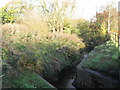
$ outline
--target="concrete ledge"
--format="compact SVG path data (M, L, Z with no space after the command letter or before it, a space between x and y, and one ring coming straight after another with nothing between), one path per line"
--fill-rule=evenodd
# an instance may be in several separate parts
M73 83L73 85L77 88L118 88L120 86L119 81L120 80L114 80L110 77L102 75L100 72L97 72L93 70L87 68L83 68L81 64L80 63L77 67L77 71L76 78Z
M48 89L56 90L58 89L44 79L38 75L36 74L40 79L50 86L50 88Z

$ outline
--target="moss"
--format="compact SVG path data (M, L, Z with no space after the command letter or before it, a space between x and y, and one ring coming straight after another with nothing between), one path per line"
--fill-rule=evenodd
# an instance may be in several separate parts
M96 47L95 47L93 51L89 53L87 57L89 58L85 58L85 62L83 62L83 66L97 71L107 74L110 76L116 76L120 75L118 73L119 69L118 68L120 61L119 63L118 54L119 53L118 50L112 42L109 41L104 44Z

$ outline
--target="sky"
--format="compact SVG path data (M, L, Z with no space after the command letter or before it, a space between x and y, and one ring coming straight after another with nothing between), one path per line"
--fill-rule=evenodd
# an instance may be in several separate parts
M118 1L120 1L120 0L76 0L76 8L77 8L75 12L76 12L75 17L78 18L85 18L89 20L91 19L89 18L93 18L91 17L95 16L96 12L96 10L99 10L99 7L102 6L109 4L109 3L114 1L116 4L117 7L118 5Z
M94 15L95 17L96 11L97 10L98 10L100 6L102 6L114 1L115 2L116 2L116 6L118 6L118 3L117 2L120 1L120 0L76 0L76 6L75 13L73 17L74 18L84 18L88 20L90 20ZM10 1L12 0L0 0L0 7L3 7Z

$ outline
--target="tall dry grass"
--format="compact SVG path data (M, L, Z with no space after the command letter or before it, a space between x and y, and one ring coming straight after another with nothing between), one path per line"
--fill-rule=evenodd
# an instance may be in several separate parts
M43 37L47 37L46 36L49 30L49 26L48 28L46 21L44 20L40 17L32 17L34 18L29 18L25 21L22 23L26 24L29 28L29 31L34 34L36 34L37 38Z
M38 41L41 40L46 37L47 33L48 33L49 29L46 22L44 20L34 17L36 18L29 18L24 21L21 23L15 23L11 24L13 23L8 23L1 26L2 32L3 37L6 36L10 35L10 37L13 41L16 40L21 39L19 38L25 37L28 38L29 37L34 40L36 41L37 39ZM26 38L22 39L24 40Z
M52 39L56 38L60 38L66 40L76 42L82 41L84 39L80 39L76 34L72 34L60 32L56 32L54 33L48 33L48 38L52 38Z

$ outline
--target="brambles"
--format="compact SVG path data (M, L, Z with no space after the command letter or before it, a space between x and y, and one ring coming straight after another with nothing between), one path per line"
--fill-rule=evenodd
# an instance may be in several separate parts
M10 65L12 68L16 70L16 69L21 70L25 68L32 70L36 72L40 75L41 75L45 78L50 81L53 81L58 79L58 75L61 71L63 68L67 68L68 66L72 66L72 64L81 60L82 56L79 52L80 47L81 48L84 48L85 46L81 39L80 39L75 35L60 33L57 35L51 33L51 35L46 38L45 38L34 40L34 36L33 38L31 33L31 35L28 34L23 36L21 35L22 31L19 33L19 37L17 33L14 34L9 36L9 38L5 36L7 35L5 33L3 36L6 41L3 41L3 56L2 58L5 63ZM12 41L12 38L16 38L14 39ZM52 37L54 38L49 38ZM26 32L27 34L27 31Z

